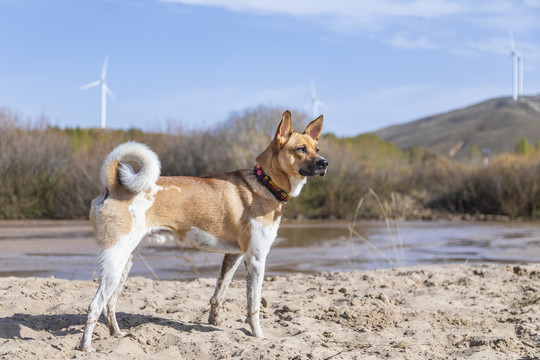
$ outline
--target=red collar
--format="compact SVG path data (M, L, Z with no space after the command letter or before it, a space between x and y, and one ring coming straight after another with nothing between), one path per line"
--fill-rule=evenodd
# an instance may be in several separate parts
M254 173L260 183L264 186L274 195L276 199L282 202L287 202L291 197L290 195L275 184L267 174L265 174L259 164L257 163L254 168Z

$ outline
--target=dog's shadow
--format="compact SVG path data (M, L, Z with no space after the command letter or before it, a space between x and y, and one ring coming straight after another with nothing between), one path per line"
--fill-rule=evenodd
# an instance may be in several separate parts
M44 315L36 315L17 313L10 317L0 318L0 338L7 339L19 339L26 340L33 339L33 332L40 332L44 331L54 336L60 337L72 334L82 333L87 316L84 314L66 314ZM119 312L117 318L121 330L129 332L132 329L144 324L151 324L170 327L180 332L190 332L194 331L207 333L221 330L211 325L193 322L183 322L149 315L131 314ZM106 325L103 314L98 321ZM25 331L25 328L31 329L33 331Z

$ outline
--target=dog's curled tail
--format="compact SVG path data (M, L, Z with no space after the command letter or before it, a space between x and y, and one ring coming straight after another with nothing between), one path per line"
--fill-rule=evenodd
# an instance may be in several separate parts
M116 147L105 159L101 171L101 180L104 187L113 192L120 187L126 188L132 192L137 193L147 190L156 182L160 175L161 165L158 156L147 146L143 144L135 142L127 142ZM127 162L135 162L140 166L140 170L136 173L133 169Z

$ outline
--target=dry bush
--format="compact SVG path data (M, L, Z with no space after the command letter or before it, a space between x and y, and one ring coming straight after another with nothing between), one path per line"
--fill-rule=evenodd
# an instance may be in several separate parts
M56 132L43 129L42 125L23 121L17 116L2 110L0 114L0 181L2 185L0 189L0 218L56 217L72 217L71 213L79 208L81 204L72 201L64 195L71 190L74 183L70 178L71 172L75 165L70 155L69 144L65 135Z
M68 129L64 130L49 127L44 119L33 122L23 119L16 114L0 109L0 218L79 218L87 216L91 200L103 191L100 181L99 174L103 160L110 151L123 142L133 140L148 144L161 158L163 175L186 175L196 176L241 168L252 168L257 155L267 146L279 123L283 110L260 107L234 115L230 119L213 130L184 132L180 128L171 134L145 133L139 130ZM303 128L306 122L303 114L293 114L294 124Z
M432 204L456 213L485 214L500 214L515 217L523 216L528 217L537 217L540 203L540 188L537 183L540 176L540 157L524 157L513 155L505 154L494 157L487 168L479 167L462 167L459 175L451 178L446 187L446 192L442 194Z
M102 191L99 174L103 159L113 148L128 140L140 141L150 146L161 158L163 175L187 175L195 176L252 167L256 156L263 151L276 131L284 109L260 107L232 115L229 119L212 130L184 131L179 127L168 133L145 133L139 130L61 129L48 127L43 119L32 122L0 108L0 218L80 218L87 217L90 201ZM511 216L536 216L540 203L540 192L537 182L540 172L540 157L534 154L529 156L505 155L492 158L488 168L460 165L435 153L417 148L405 152L371 134L365 134L352 138L338 138L332 135L324 135L320 141L321 154L329 160L330 165L326 176L310 179L299 197L291 200L285 208L286 216L302 216L322 218L350 218L356 214L359 199L364 199L358 215L365 218L381 218L379 202L392 204L395 216L407 218L407 212L424 215L417 207L427 206L449 212L462 213L505 214ZM293 124L296 130L302 132L309 119L306 115L293 113ZM368 195L372 190L378 198Z
M407 171L407 175L404 175L397 190L401 192L410 193L414 191L427 191L433 194L445 193L451 184L459 183L462 175L464 167L432 151L419 148L413 148L410 152L410 166Z

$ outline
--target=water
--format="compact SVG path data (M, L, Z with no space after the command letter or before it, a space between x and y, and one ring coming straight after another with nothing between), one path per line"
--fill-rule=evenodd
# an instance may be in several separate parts
M272 275L360 270L421 264L462 263L523 263L540 261L540 224L530 223L495 223L427 222L391 222L389 226L383 222L363 222L358 224L352 236L347 223L282 224L276 241L267 259L267 274ZM97 249L89 223L85 221L0 221L0 276L53 276L61 278L84 280L97 277L99 271ZM222 255L202 252L171 243L160 245L143 242L137 253L131 275L165 279L191 279L199 276L215 277L219 271ZM245 274L241 266L238 277Z

